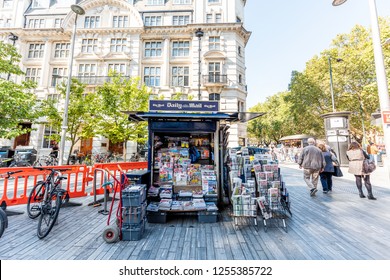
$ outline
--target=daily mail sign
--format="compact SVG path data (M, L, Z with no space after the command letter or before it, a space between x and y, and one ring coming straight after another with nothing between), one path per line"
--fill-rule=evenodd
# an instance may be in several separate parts
M219 112L219 101L205 101L173 100L149 100L149 111L168 111L191 112Z

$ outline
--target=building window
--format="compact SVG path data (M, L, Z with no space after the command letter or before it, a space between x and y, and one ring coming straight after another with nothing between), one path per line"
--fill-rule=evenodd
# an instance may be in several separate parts
M172 24L176 26L179 25L185 25L189 24L189 19L191 18L187 15L185 16L173 16L173 22Z
M238 79L239 84L242 84L242 74L239 74Z
M126 27L130 26L128 25L129 21L128 20L128 16L114 16L113 19L113 27L121 28Z
M238 55L241 56L242 54L242 50L241 46L238 46Z
M213 93L209 94L209 100L220 100L220 94L218 93Z
M240 17L236 17L236 22L238 23L242 22L241 18Z
M56 87L56 86L61 84L67 81L67 68L53 68L52 74L52 78L51 85L52 87Z
M125 64L121 64L117 63L119 64L109 64L108 67L108 72L113 71L117 74L126 75L126 66Z
M37 83L38 85L40 80L41 74L41 68L27 68L26 70L25 81L32 81Z
M45 125L44 130L44 135L42 143L42 148L51 148L54 141L52 140L56 137L53 136L58 134L58 132L51 126L49 126ZM58 94L54 94L58 96L60 95ZM48 100L50 99L48 95Z
M54 26L55 28L59 28L61 27L63 23L63 19L61 18L56 18L54 21Z
M28 28L44 28L45 24L45 20L43 19L30 19L28 24Z
M166 0L147 0L147 5L164 5L164 1Z
M44 48L45 44L30 44L29 47L28 58L42 58L44 53Z
M100 27L100 16L87 16L85 17L84 28L96 28Z
M57 43L55 44L55 48L54 57L57 58L65 58L69 57L70 45L70 43Z
M3 3L3 8L12 8L13 6L13 0L4 0Z
M84 53L89 53L96 52L97 48L97 39L82 39L82 46L81 51Z
M206 23L211 23L212 21L212 14L206 14Z
M79 67L78 72L78 76L90 77L95 76L96 76L96 64L80 64Z
M159 67L145 67L144 70L144 81L145 85L152 87L155 86L160 86L160 82L161 68Z
M209 74L208 81L211 82L215 83L217 82L221 82L221 63L219 62L210 62L208 68L208 76Z
M212 50L219 50L220 48L220 37L218 36L213 36L209 37L209 49Z
M162 20L161 16L146 16L144 20L145 22L144 21L145 26L161 26L162 24Z
M173 3L176 4L191 4L191 0L174 0Z
M111 40L110 47L110 51L113 52L126 52L127 50L127 39L125 38L112 38Z
M242 101L238 101L237 106L238 106L237 110L238 108L238 112L244 112L245 110L244 102Z
M215 22L217 23L221 23L222 21L222 14L221 13L217 13L216 15L215 13Z
M154 42L145 42L144 51L145 58L146 57L160 57L162 54L162 42L158 41Z
M172 86L189 86L189 67L178 67L174 66L176 67L172 67Z
M172 45L172 56L175 57L184 57L189 56L189 45L190 45L189 41L174 41Z

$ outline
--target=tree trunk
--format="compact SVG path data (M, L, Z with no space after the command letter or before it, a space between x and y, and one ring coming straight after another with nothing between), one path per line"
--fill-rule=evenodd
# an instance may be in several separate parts
M123 157L125 163L127 160L126 156L127 154L127 141L125 140L123 144Z

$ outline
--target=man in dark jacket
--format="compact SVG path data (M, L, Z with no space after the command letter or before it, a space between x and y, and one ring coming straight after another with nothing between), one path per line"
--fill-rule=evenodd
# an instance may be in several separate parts
M322 152L319 148L315 146L316 141L312 138L308 138L308 143L309 145L304 148L301 153L298 159L299 168L302 169L303 167L304 179L310 190L310 196L314 196L317 191L318 180L319 178L319 173L323 171L326 163Z

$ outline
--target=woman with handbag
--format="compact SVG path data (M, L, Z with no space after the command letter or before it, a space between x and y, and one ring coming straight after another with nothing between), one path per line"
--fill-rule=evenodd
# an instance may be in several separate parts
M320 173L320 179L323 189L323 193L327 193L331 191L332 191L333 182L332 181L332 177L334 173L334 170L333 161L337 161L337 158L329 151L325 145L321 143L317 146L321 150L325 160L326 164L324 168L323 172Z
M370 182L370 173L363 173L363 163L364 159L369 157L361 148L360 144L356 142L352 142L349 147L347 151L347 157L349 161L349 166L348 173L354 174L356 182L357 187L359 192L359 196L362 198L366 197L363 192L362 187L362 178L363 180L368 193L367 197L371 200L376 200L372 193L372 186Z

